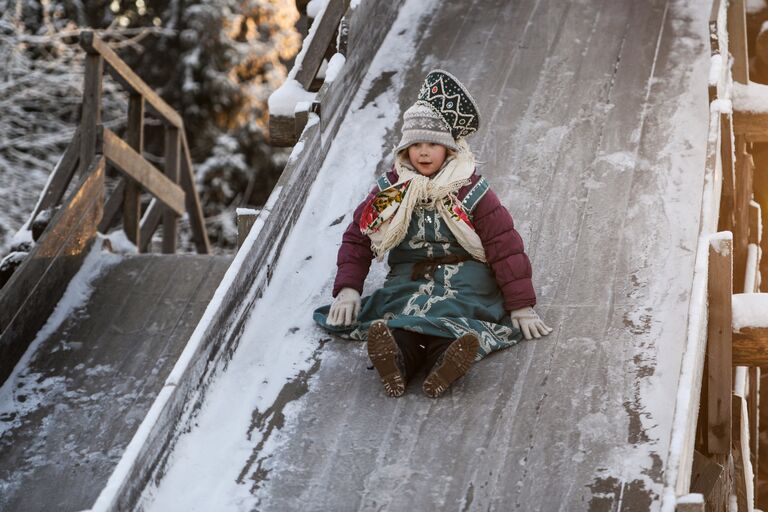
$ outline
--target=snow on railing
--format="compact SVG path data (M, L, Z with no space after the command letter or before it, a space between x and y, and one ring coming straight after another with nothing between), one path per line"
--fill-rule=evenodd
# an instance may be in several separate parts
M326 84L332 83L345 63L347 30L343 17L349 6L349 0L326 0L321 4L321 0L314 0L307 7L307 15L314 14L312 24L285 82L271 94L268 100L270 141L273 146L291 146L295 144L304 128L308 112L320 113L322 105L313 86L319 78ZM324 57L331 51L335 51L328 61Z

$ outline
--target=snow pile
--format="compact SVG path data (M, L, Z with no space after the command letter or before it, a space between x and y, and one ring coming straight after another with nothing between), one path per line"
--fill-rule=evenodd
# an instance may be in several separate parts
M750 81L747 85L736 83L733 84L733 103L735 110L739 111L755 113L768 113L768 85L761 84Z
M763 10L768 6L764 0L746 0L746 10L747 14L754 14L758 13Z
M285 83L269 96L268 103L269 113L274 116L282 116L293 117L296 104L303 102L313 102L315 98L315 93L306 91L300 83L293 78L288 78Z
M329 62L325 71L325 82L330 83L334 81L343 67L346 61L345 56L340 53L335 53Z
M748 328L768 328L768 293L748 293L744 294L734 294L732 304L732 326L734 331L739 332L743 329Z

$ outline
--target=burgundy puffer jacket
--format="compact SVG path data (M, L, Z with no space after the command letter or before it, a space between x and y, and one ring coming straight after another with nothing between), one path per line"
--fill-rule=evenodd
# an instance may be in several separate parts
M484 248L487 261L492 267L497 283L504 296L504 308L509 311L535 305L536 299L531 279L532 271L529 259L525 253L522 239L515 229L511 215L492 190L488 189L473 211L471 219ZM333 290L333 297L337 295L342 288L349 287L355 289L362 294L363 285L374 257L369 237L360 232L359 223L364 206L380 191L376 185L355 211L352 220L343 236L337 259L337 273ZM471 183L459 189L457 196L459 200L463 199L480 178L478 174L472 174ZM397 173L393 170L388 173L389 181L394 184L397 180Z

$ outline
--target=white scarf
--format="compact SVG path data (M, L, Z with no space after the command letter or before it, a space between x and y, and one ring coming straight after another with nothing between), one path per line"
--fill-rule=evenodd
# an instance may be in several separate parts
M456 156L448 159L440 171L431 178L420 174L414 170L407 158L401 158L395 154L395 165L399 180L389 188L397 187L409 181L402 202L382 213L386 220L374 231L367 233L372 241L372 249L380 261L387 251L397 246L406 236L414 207L419 204L433 204L462 247L476 259L485 262L486 258L481 240L472 227L450 211L459 208L465 214L463 207L456 194L460 188L470 183L470 179L475 169L475 159L464 138L456 142L460 149Z

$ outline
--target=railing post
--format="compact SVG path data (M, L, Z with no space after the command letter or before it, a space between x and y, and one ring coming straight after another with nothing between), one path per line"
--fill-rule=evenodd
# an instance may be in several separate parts
M125 186L123 201L123 227L127 238L140 248L140 220L141 216L140 195L141 189L138 183L128 176L124 176ZM143 152L144 136L143 130L144 110L145 106L143 97L139 94L133 93L129 99L126 141L140 156Z
M730 454L732 425L731 418L732 408L731 404L733 380L732 355L732 270L733 246L732 233L722 232L712 237L709 249L708 303L709 309L707 341L707 448L708 454L725 455Z
M745 0L729 0L727 16L727 22L729 49L733 57L733 64L732 68L733 80L742 84L747 84L749 77L749 66L747 48L746 9Z
M86 51L82 106L80 124L80 133L81 137L80 144L78 174L82 175L88 170L96 151L98 132L101 122L102 77L103 73L103 57L92 48L93 34L89 31L84 31L81 36L81 45Z
M170 124L166 124L165 131L165 173L168 178L175 183L178 183L179 179L180 134L178 128ZM169 208L165 208L163 215L163 232L162 251L169 254L176 252L178 218L175 212Z

